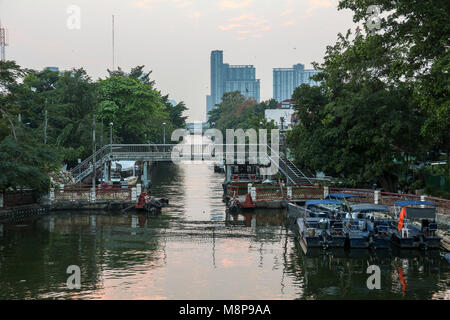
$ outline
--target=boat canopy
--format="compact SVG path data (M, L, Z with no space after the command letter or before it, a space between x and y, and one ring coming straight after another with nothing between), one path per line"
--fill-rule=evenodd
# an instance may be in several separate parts
M418 208L406 207L406 216L407 218L424 219L435 219L436 217L436 208Z
M357 198L361 197L360 195L356 195L347 193L332 193L334 194L330 194L324 199L342 199L353 198Z
M313 205L342 205L342 203L340 201L336 200L309 200L305 202L305 206L307 207Z
M379 204L363 203L358 203L360 204L355 204L350 206L352 212L389 212L389 210L388 206Z
M426 201L408 200L404 200L406 201L399 201L395 202L395 205L401 207L415 205L424 205L435 206L435 203Z

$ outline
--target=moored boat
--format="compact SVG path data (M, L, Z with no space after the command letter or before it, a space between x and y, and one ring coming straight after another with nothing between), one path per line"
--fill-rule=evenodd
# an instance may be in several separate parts
M440 238L436 233L437 229L435 204L432 202L410 200L406 201L399 201L395 202L395 211L397 228L393 234L393 243L401 248L413 248L436 249L440 249Z
M344 214L342 211L342 203L335 200L311 200L306 202L304 207L291 203L288 204L289 215L293 218L296 218L296 224L299 233L300 239L306 247L332 247L336 248L340 247L344 247L346 239L343 229L342 221L339 220Z
M369 232L369 243L372 248L377 249L386 249L391 247L392 234L395 230L391 227L393 220L388 216L389 212L389 208L385 205L366 203L358 203L350 206L354 218L364 218L367 222L367 228Z

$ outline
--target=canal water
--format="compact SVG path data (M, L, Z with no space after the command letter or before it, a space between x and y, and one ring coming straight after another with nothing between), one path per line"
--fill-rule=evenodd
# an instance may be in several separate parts
M214 172L212 166L204 164L185 165L160 165L152 170L153 194L167 196L170 200L170 206L163 209L161 216L149 217L134 212L126 214L102 212L56 212L48 215L0 225L0 299L450 299L450 265L438 251L424 253L417 251L401 252L337 251L303 253L294 234L290 229L284 210L259 210L253 213L228 216L225 211L222 187L223 175ZM367 268L373 265L380 267L380 290L369 290L367 286ZM80 267L81 289L69 289L66 283L69 276L67 268L73 265Z

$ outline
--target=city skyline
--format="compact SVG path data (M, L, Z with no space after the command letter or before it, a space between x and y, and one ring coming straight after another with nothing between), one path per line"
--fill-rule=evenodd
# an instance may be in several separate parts
M211 52L211 58L210 62L211 67L210 71L211 79L211 91L206 100L206 106L207 114L210 110L214 109L217 104L221 103L223 94L227 92L238 91L247 99L252 99L259 103L260 101L260 79L256 79L256 68L252 65L232 65L223 62L223 51L219 50L215 50ZM205 118L208 119L208 113Z
M306 69L303 63L299 63L290 68L273 68L273 99L280 103L281 102L288 99L291 99L293 93L295 89L302 84L317 85L320 83L313 80L310 77L319 73L319 71L314 69Z
M222 0L213 1L201 0L190 1L174 0L98 0L94 1L44 0L37 2L28 0L0 1L0 20L9 32L9 45L6 51L6 58L14 60L23 67L41 70L48 66L54 66L62 70L84 67L93 80L107 77L107 69L112 69L111 17L115 15L115 55L116 65L127 71L138 65L145 65L147 71L152 70L151 78L156 81L156 88L177 102L184 101L189 109L186 113L189 121L204 120L206 115L205 97L210 91L210 71L209 56L211 51L220 48L224 53L230 66L242 63L253 65L256 70L256 79L261 79L261 101L270 99L273 95L272 70L274 66L288 67L300 62L304 63L306 68L311 68L313 61L322 62L326 46L336 42L338 32L343 32L357 25L353 23L351 11L337 11L337 0L309 0L301 1L279 0L256 1ZM72 30L67 28L67 20L70 15L67 10L72 4L81 8L81 28Z

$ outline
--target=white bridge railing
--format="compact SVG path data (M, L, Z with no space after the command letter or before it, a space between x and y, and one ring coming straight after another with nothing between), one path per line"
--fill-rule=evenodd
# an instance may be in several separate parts
M179 161L214 161L222 164L226 158L227 162L234 159L234 163L243 164L247 161L252 164L271 165L275 165L293 184L300 179L307 183L312 184L312 180L305 175L297 168L294 170L290 168L286 164L287 159L281 158L269 145L243 144L233 144L233 145L221 144L116 144L104 146L71 170L71 173L77 183L92 173L94 166L94 157L95 159L95 167L99 168L109 161L125 161L125 160L162 162ZM262 151L268 153L259 153ZM291 168L294 165L290 163Z

